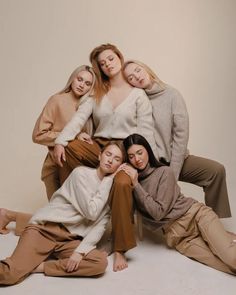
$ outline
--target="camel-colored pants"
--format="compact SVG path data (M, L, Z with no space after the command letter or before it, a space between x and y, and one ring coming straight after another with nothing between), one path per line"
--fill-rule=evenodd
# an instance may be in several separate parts
M182 254L218 270L228 273L236 275L236 234L228 232L225 230L217 215L214 213L212 209L201 203L195 202L191 207L184 215L168 226L168 225L164 228L164 232L167 244L169 247L174 248Z
M0 285L12 285L20 282L26 278L40 263L44 262L44 274L48 276L85 276L87 277L99 275L104 273L107 266L107 257L105 253L95 249L91 251L85 256L82 259L77 270L70 272L65 271L68 259L80 243L79 237L68 232L63 225L55 223L47 223L44 225L28 225L21 235L18 243L11 257L5 259L0 262ZM47 260L47 259L53 255L54 259L52 260Z
M189 155L185 160L183 164L181 172L179 178L180 181L186 182L194 184L203 188L205 195L205 204L213 209L217 215L221 218L231 217L231 213L228 195L226 181L226 174L225 169L223 165L215 161L208 159L191 155Z

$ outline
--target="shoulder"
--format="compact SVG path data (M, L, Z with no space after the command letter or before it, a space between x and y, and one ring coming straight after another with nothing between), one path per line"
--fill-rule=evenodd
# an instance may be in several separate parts
M89 167L85 166L81 166L77 167L73 170L71 174L72 174L76 176L80 175L84 176L88 177L86 176L90 176L96 174L96 169L94 168Z
M175 178L173 170L168 166L162 166L157 168L156 168L154 172L155 175L160 175L168 177Z
M173 99L171 100L179 100L184 101L184 99L182 95L179 90L178 90L175 88L169 85L166 85L165 92L167 94Z

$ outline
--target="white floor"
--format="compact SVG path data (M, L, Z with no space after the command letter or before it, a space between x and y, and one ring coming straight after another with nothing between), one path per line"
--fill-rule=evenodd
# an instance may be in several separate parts
M116 273L112 272L112 255L109 259L109 264L105 275L99 278L61 278L47 277L42 274L34 274L18 285L9 287L0 287L0 295L37 295L48 294L91 295L97 294L128 295L157 295L183 295L188 294L195 295L231 295L236 294L236 277L218 271L191 260L183 256L174 250L167 249L163 241L161 232L153 234L144 229L144 240L138 244L136 248L127 253L129 261L129 266L126 270ZM5 236L0 236L0 260L11 254L17 242L17 238L12 232ZM234 218L222 220L227 229L232 229L236 223Z

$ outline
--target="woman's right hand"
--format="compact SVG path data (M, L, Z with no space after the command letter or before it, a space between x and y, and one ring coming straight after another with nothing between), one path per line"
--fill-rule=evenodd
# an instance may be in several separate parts
M57 164L61 167L63 167L63 165L62 161L66 161L65 153L65 149L63 145L57 144L56 144L54 148L53 154L53 158L56 164Z
M92 140L90 135L84 132L82 132L76 137L79 139L83 141L88 143L89 144L93 144L93 140Z

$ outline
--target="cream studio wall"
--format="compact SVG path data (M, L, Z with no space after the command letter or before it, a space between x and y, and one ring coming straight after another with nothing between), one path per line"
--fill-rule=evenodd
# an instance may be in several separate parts
M139 59L150 65L163 80L179 89L186 101L190 117L190 133L189 148L192 153L221 161L225 166L227 171L228 187L233 213L236 214L236 181L235 172L236 164L235 113L236 109L235 94L236 68L236 16L235 18L236 2L232 0L148 0L144 1L132 0L102 0L98 1L86 0L0 0L0 34L1 42L0 51L1 61L0 72L1 78L0 97L1 101L0 116L1 151L0 206L30 212L46 203L46 196L43 184L40 180L40 172L47 148L32 143L31 134L36 120L48 98L64 86L69 75L76 66L87 63L89 52L97 45L108 42L116 44L127 58ZM202 197L202 192L191 185L187 185L182 188L188 195Z

